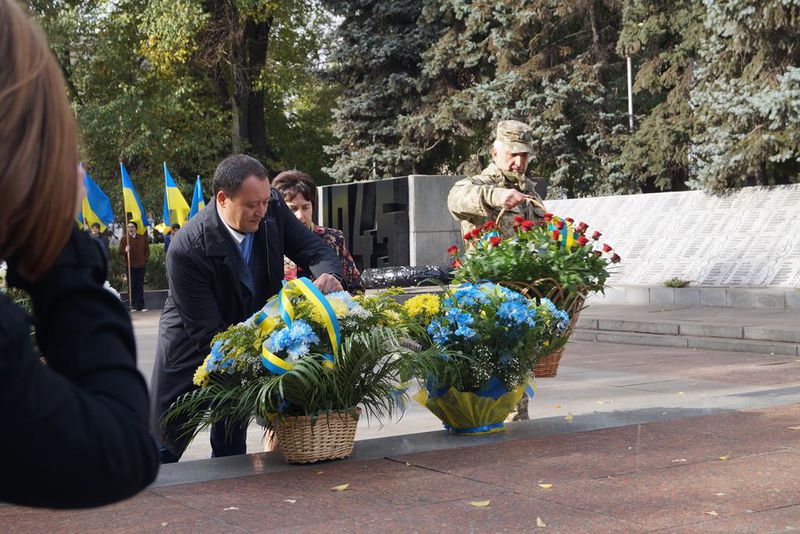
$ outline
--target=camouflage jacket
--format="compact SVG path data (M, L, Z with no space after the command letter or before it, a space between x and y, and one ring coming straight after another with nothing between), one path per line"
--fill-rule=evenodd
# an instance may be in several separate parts
M448 208L453 217L461 222L462 235L487 222L496 220L502 208L502 200L507 189L513 188L533 197L541 203L541 199L535 191L533 181L524 177L518 180L513 173L503 173L493 162L478 175L464 178L455 183L448 196ZM513 224L514 217L520 215L532 221L545 215L528 201L505 212L499 223L499 231L502 237L509 237L515 235Z

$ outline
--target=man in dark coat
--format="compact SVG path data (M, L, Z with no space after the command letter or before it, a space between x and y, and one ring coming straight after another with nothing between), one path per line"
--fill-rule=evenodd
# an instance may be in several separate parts
M191 378L208 353L211 339L218 333L252 315L280 290L283 277L283 256L287 256L310 271L315 278L314 284L324 293L342 290L341 261L327 245L297 220L276 190L272 192L264 165L245 154L227 157L217 168L214 177L214 201L186 224L172 241L166 260L169 293L162 313L151 387L153 403L151 416L154 432L161 445L160 452L163 463L178 461L189 443L180 427L186 422L174 420L165 426L160 419L179 396L194 389ZM216 457L246 453L246 427L227 433L223 422L213 426L211 432L212 455Z

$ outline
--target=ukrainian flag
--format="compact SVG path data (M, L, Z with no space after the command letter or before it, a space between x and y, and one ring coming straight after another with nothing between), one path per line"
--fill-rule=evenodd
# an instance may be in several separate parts
M191 208L189 214L189 219L190 219L205 207L205 202L202 191L202 187L200 177L198 174L195 185L193 195Z
M124 207L125 211L131 214L131 221L136 221L138 224L138 234L145 234L145 228L150 225L145 213L143 205L132 183L124 164L120 161L120 166L122 178Z
M84 170L86 195L83 200L81 212L82 218L81 222L85 222L87 226L91 227L94 223L99 223L101 232L106 230L107 226L114 221L113 209L110 200L97 184L92 180L88 172Z
M168 170L166 163L164 161L165 190L164 209L163 207L164 224L168 226L172 224L177 223L183 226L189 216L190 208L181 193Z

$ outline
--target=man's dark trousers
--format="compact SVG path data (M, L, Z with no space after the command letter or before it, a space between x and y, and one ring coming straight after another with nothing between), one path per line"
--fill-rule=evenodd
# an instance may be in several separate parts
M145 267L131 267L131 280L129 281L130 295L131 301L134 309L139 310L144 309L144 285Z

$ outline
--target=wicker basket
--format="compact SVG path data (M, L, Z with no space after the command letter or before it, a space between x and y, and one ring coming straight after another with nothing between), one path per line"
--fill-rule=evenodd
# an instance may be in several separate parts
M310 416L284 416L273 420L275 435L285 458L288 463L311 463L326 460L340 459L345 458L351 454L354 443L358 417L356 410L348 410L320 415L315 420Z
M520 292L530 299L546 297L561 309L567 312L570 316L570 322L568 327L559 337L554 340L555 350L541 357L534 363L533 374L535 378L548 378L557 376L558 365L563 355L564 346L568 340L577 321L580 313L584 306L586 296L584 292L579 293L571 298L567 297L555 280L551 279L544 279L531 283L500 282L500 284ZM551 286L551 289L545 293L539 290L539 285Z
M535 363L533 369L533 376L536 378L544 378L555 377L557 374L558 366L563 353L563 347L562 347L538 359Z

